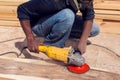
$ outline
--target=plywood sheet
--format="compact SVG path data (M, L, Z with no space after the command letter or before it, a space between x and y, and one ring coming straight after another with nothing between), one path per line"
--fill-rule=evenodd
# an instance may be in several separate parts
M29 52L30 56L25 56L23 55L19 57L21 58L16 58L16 54L12 54L1 56L3 58L0 58L0 73L5 74L12 74L28 76L40 77L45 78L53 79L74 80L74 79L78 80L82 79L83 80L108 80L106 79L113 80L119 80L120 76L119 69L120 71L120 61L118 57L113 53L110 51L103 48L91 45L87 46L87 52L83 55L85 58L87 63L90 65L91 69L91 70L84 74L74 74L68 71L66 68L65 64L62 63L57 61L52 60L45 55L41 54L30 53ZM11 51L18 53L19 53L22 47L23 46L21 46L25 37L25 36L21 28L22 27L4 27L4 26L0 28L0 38L1 36L0 42L3 42L1 43L0 44L0 54ZM93 38L89 38L90 42L91 40L93 44L98 44L106 47L112 50L118 54L119 56L120 50L120 42L119 44L120 39L120 35L112 34L100 33L99 36ZM19 38L19 37L23 37L24 38ZM75 42L74 40L71 42ZM19 39L16 39L17 38Z
M103 79L102 80L110 79L108 80L119 80L119 76L120 75L116 74L105 72L95 70L91 70L84 74L76 74L69 72L65 66L64 65L56 64L52 63L55 65L37 65L33 63L28 63L16 61L10 60L9 61L5 59L0 59L1 64L0 65L1 69L0 67L0 73L5 74L6 74L6 76L7 79L8 77L8 76L10 77L10 75L8 75L7 74L15 74L17 75L13 75L15 79L16 78L22 78L24 76L26 77L26 75L28 79L29 77L29 80L31 80L31 77L35 77L32 79L36 80L38 80L34 78L37 77L42 78L46 78L52 80L56 80L54 79L59 80L59 79L62 80L69 80L67 79L71 80L75 79L78 80L82 79L87 80L91 80L96 79L94 80L98 79L97 80ZM19 76L19 75L23 75L23 76ZM24 80L24 78L22 79ZM12 77L12 75L11 76Z

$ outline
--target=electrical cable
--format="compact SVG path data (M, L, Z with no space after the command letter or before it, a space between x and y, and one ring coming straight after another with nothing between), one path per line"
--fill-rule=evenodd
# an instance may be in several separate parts
M6 55L11 53L16 55L18 58L21 54L22 53L18 54L17 52L10 51L10 52L1 53L0 56ZM0 41L0 43L3 43L15 40L19 39L23 39L25 37L17 37L19 38L15 38L3 41ZM23 51L22 49L21 52Z
M24 49L28 48L27 47L23 47L19 54L16 52L12 52L14 51L7 52L0 54L0 56L1 56L12 53L16 55L18 59L20 55L21 56Z
M109 51L115 55L115 56L120 57L120 55L119 55L114 51L104 46L96 44L90 44L92 45L100 47L105 49Z
M19 54L18 53L18 57L21 56L24 49L27 49L27 47L23 47Z
M11 52L7 52L0 54L0 56L2 56L7 54L11 54L9 53L14 54L18 57L19 57L19 56L17 52L9 51Z

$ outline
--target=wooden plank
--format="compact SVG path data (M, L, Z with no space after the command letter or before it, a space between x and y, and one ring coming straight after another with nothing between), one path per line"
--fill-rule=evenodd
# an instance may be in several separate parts
M114 4L113 3L117 4L120 3L120 0L113 0L115 1L111 0L94 0L94 3L105 3L112 4L110 3Z
M0 77L0 80L16 80L14 79L7 78L1 77Z
M97 19L102 19L111 20L120 21L120 16L118 15L113 15L101 14L96 14L95 17Z
M0 0L0 1L11 2L24 2L29 0Z
M0 20L0 26L12 26L15 27L13 26L17 27L21 25L20 24L18 21L10 21L4 20Z
M116 4L120 4L120 0L116 1L115 0L113 1L109 0L105 0L104 3L110 4L114 4L112 3Z
M105 14L108 15L106 14L111 15L116 15L120 16L120 11L110 10L95 10L96 15L99 14L103 14L103 15Z
M17 14L0 14L0 20L7 20L14 21L18 21Z
M120 34L120 22L118 21L119 22L111 21L105 21L101 19L95 19L94 22L98 24L100 27L100 31L103 33L107 33Z
M115 23L110 23L109 25L109 22L106 22L105 24L101 26L100 24L100 28L102 33L117 34L120 34L120 26L118 27L119 26L114 26L114 24ZM113 25L113 26L109 26L110 24Z
M120 10L120 5L118 4L114 4L110 3L112 4L102 3L95 3L94 5L95 9L100 9L113 10Z
M18 6L18 5L27 1L29 0L0 0L0 5L3 6Z
M17 10L17 6L0 6L0 14L3 13L9 13L16 14Z
M24 2L10 2L0 1L0 6L17 6L21 4L22 3Z
M51 80L47 78L36 77L30 76L19 75L11 74L0 74L0 76L1 76L6 78L0 78L0 80L21 80L19 79L26 80Z
M27 63L15 61L12 60L0 59L1 64L0 65L1 69L0 67L0 73L3 74L14 74L18 75L31 76L41 77L48 78L54 80L58 79L59 80L59 79L68 80L75 80L73 79L80 80L97 80L99 78L101 80L105 80L109 79L110 80L119 80L120 77L119 74L112 73L96 70L92 70L94 69L89 70L86 74L74 74L68 71L65 65L61 65L53 63L51 63L55 65L37 65L33 63ZM38 62L41 60L36 61Z

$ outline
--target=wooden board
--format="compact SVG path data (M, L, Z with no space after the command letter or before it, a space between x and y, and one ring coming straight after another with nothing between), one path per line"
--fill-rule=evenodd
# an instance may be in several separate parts
M0 1L9 2L24 2L29 0L0 0Z
M118 16L116 15L120 16L120 11L112 10L95 10L95 13L97 14L101 14L105 15L103 14L107 15L111 15L116 16L114 15Z
M17 6L21 4L22 3L24 2L16 2L12 1L14 2L10 1L6 2L7 1L0 1L0 6Z
M95 9L100 9L113 10L120 10L120 5L118 4L114 4L102 3L98 3L94 4ZM111 8L111 6L112 6L112 7Z
M15 80L13 79L7 78L1 77L0 76L0 80Z
M20 26L20 23L17 21L10 21L4 20L0 20L0 26L9 26L16 27Z
M50 79L38 77L28 76L21 75L9 74L0 74L1 78L0 76L0 80L22 80L20 79L25 80L50 80Z
M83 80L108 80L106 79L113 80L119 80L120 77L119 74L110 73L96 70L92 70L92 69L86 73L84 74L76 74L69 72L65 66L63 65L59 65L59 63L57 64L51 63L55 65L44 65L40 64L42 65L39 64L39 65L32 63L19 62L19 61L10 60L3 58L5 59L0 59L1 64L0 65L1 69L0 67L0 73L5 74L14 74L28 76L40 77L44 78L53 79L51 80L57 79L70 80L74 80L74 79L78 80L82 79ZM39 62L39 60L35 61L38 62Z
M95 19L94 22L97 23L100 27L100 32L105 33L119 34L120 34L120 21L108 21L100 19Z
M0 20L13 21L18 21L17 15L15 14L1 14L0 16Z
M17 6L0 6L0 16L2 12L3 13L7 13L5 14L11 13L9 14L13 13L11 14L16 14L17 8Z
M56 62L50 59L46 59L45 57L41 56L43 54L35 54L29 53L33 56L31 57L25 57L26 59L22 58L24 57L17 58L16 58L15 54L3 55L9 57L9 59L7 58L0 58L1 59L0 62L0 73L3 74L12 74L29 76L46 77L52 79L61 78L65 80L71 79L72 80L76 79L77 80L108 80L106 79L113 80L119 80L119 74L117 74L117 72L119 73L120 68L119 64L120 60L113 54L109 51L103 48L100 48L96 46L89 45L88 47L87 45L87 51L85 59L86 59L86 63L87 63L92 67L90 71L84 74L75 74L71 73L66 69L65 65L60 62ZM19 47L22 45L23 39L17 39L15 38L22 37L21 35L23 35L25 39L24 33L20 27L1 27L0 32L1 39L0 41L4 41L8 40L8 42L4 42L0 44L0 53L11 51L18 52L19 54L18 47L20 51L22 47ZM120 37L119 35L111 34L106 34L102 33L96 37L92 38L88 38L94 40L90 40L94 45L94 43L105 46L106 47L110 49L111 49L117 53L120 53L119 50L120 50L119 43ZM112 41L115 44L111 44ZM93 70L94 68L98 70ZM103 72L106 71L108 72ZM35 55L37 56L34 56Z
M111 15L107 14L109 15L103 14L96 14L95 19L99 19L108 20L120 21L120 16L118 15Z

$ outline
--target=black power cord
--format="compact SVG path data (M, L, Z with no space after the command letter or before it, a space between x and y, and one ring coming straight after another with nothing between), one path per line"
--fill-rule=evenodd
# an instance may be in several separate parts
M7 52L0 54L0 56L1 56L9 54L15 54L18 58L19 56L20 55L16 52L10 51L11 52Z
M120 57L120 55L117 54L117 53L110 49L104 46L96 44L90 44L96 46L103 48L104 48L109 51L113 53L115 56Z
M27 47L23 47L19 54L18 53L18 57L22 55L23 50L29 48Z
M9 52L1 53L0 56L6 55L9 54L15 54L18 58L21 54L22 53L18 54L17 52L11 51ZM3 41L0 41L0 43L3 43L15 40L20 39L26 38L24 37L17 37L19 38L15 38ZM21 52L23 51L22 49Z

